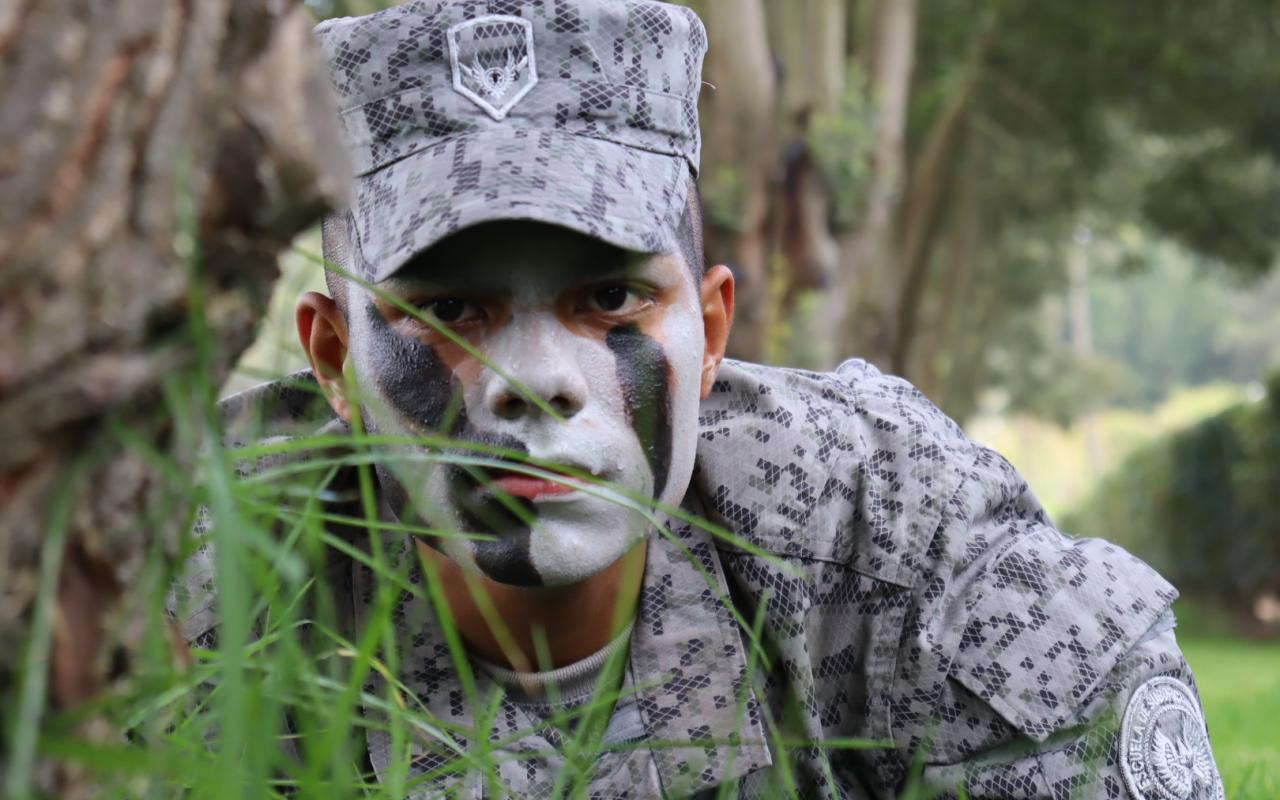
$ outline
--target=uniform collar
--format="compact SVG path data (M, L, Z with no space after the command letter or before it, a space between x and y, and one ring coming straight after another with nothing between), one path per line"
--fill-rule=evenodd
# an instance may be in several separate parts
M646 741L602 753L594 765L590 792L620 796L683 796L730 781L771 764L757 699L752 689L742 637L730 604L724 573L709 534L684 523L671 527L671 535L653 535L621 692L634 694L646 734ZM554 730L534 731L536 721L507 696L495 701L501 688L481 670L471 669L476 695L470 699L425 590L418 557L403 535L388 533L384 538L384 551L416 591L402 594L394 610L405 702L433 724L413 733L411 781L456 760L479 730L486 729L492 746L499 746L498 788L472 768L420 784L415 797L451 793L481 798L494 791L521 796L548 796L566 760L553 743ZM372 600L372 572L353 560L353 602L359 627ZM381 781L389 768L388 735L375 724L368 729L370 759ZM385 700L387 692L383 677L375 673L365 688L370 697ZM491 719L476 719L473 709L496 709ZM377 720L380 714L371 700L365 704L365 715Z

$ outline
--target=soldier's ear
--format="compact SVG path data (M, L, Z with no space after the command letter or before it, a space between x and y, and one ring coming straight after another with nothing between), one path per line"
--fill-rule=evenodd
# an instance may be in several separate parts
M705 347L701 378L701 397L705 399L712 389L725 353L734 315L735 284L732 272L725 265L718 265L707 269L701 284L701 303L705 337Z
M300 296L296 306L295 317L299 338L316 378L335 413L345 420L350 421L350 408L343 371L348 351L348 329L344 314L333 299L317 292L309 291Z

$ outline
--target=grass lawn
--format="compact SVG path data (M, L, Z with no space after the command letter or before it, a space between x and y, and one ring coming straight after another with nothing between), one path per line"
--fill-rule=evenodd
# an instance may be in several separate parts
M1225 783L1226 797L1232 800L1274 800L1280 797L1280 642L1263 643L1244 641L1217 634L1200 634L1188 632L1179 636L1183 650L1195 673L1205 710L1217 761Z

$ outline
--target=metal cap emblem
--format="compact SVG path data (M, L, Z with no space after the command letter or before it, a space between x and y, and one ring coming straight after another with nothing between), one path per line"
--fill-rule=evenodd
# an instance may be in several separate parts
M1160 676L1143 683L1131 696L1122 723L1121 757L1123 776L1133 800L1222 800L1224 796L1222 782L1214 762L1204 721L1196 701L1189 688L1176 678Z
M533 26L530 21L519 17L500 15L490 15L473 19L451 27L447 32L455 90L474 102L495 120L501 121L538 81L534 48Z

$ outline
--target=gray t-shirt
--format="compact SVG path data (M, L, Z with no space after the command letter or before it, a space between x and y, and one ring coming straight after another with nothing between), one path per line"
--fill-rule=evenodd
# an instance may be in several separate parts
M603 648L580 661L549 671L522 672L495 665L473 656L471 662L506 691L509 699L545 727L551 737L572 737L580 732L580 724L587 719L607 719L600 744L607 746L626 744L643 740L645 733L634 694L623 692L626 657L633 628L632 622Z

